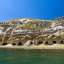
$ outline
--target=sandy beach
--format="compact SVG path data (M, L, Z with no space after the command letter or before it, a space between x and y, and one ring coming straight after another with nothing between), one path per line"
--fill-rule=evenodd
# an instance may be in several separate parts
M16 49L64 49L64 44L60 44L48 45L40 44L42 45L35 46L37 45L27 46L6 46L8 45L4 46L0 46L0 48L5 48L9 49L7 48Z

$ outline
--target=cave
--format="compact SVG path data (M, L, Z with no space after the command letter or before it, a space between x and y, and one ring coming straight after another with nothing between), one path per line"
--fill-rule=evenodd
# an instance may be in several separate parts
M7 43L2 43L2 45L7 45Z
M30 44L33 44L33 42L30 42Z
M54 41L53 40L53 44L56 44L58 42Z
M42 44L44 42L40 41L39 40L38 44Z
M64 44L64 43L63 39L60 43L60 44Z
M20 42L16 45L21 46L23 44Z
M17 44L13 43L12 43L13 46Z
M48 41L46 41L45 44L48 44Z

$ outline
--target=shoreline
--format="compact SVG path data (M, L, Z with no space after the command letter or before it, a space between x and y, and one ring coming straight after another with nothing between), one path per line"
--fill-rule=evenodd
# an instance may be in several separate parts
M9 49L64 49L64 44L60 44L48 45L44 45L43 44L36 46L37 45L27 46L1 46L0 44L0 48Z

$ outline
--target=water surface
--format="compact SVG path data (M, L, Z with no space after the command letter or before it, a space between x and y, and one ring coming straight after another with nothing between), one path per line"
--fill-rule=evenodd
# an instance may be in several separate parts
M18 50L14 49L0 49L0 64L64 64L64 50L22 50L16 49Z

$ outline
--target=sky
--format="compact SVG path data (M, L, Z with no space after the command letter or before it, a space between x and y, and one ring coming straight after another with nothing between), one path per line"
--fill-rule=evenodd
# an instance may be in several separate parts
M2 21L11 20L9 19L23 18L34 18L47 20L51 20L58 17L64 16L64 0L0 0L0 23Z

